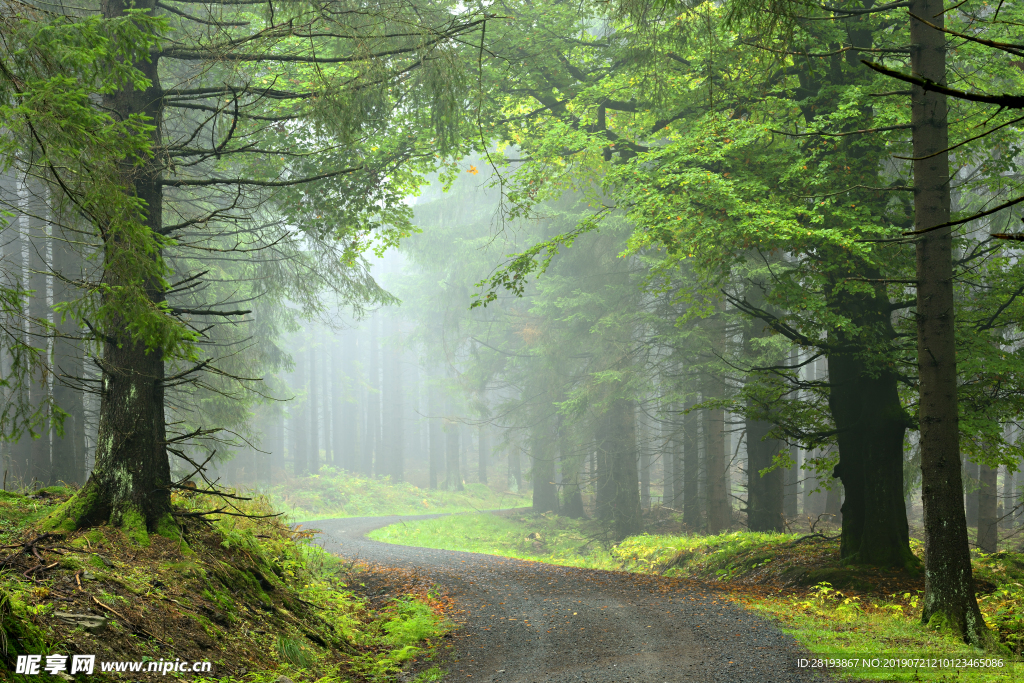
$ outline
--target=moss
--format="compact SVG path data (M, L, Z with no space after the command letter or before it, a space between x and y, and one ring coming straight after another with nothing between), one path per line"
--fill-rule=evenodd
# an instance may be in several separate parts
M49 496L69 497L74 495L74 491L66 486L55 485L42 488L34 492L33 495L46 497Z
M120 527L123 533L132 541L136 544L143 547L149 547L150 542L145 519L143 515L138 511L134 509L130 509L122 512Z
M101 499L97 486L88 484L42 520L39 528L44 531L56 531L71 532L95 522L103 515L98 513Z
M181 538L181 531L170 512L158 520L154 529L157 534L175 542Z
M0 490L0 500L16 500L25 499L23 495L15 492L4 490Z

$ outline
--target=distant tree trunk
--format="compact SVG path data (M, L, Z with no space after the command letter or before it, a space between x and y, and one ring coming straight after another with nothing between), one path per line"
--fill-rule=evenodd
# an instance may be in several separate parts
M987 630L976 601L963 502L959 440L953 282L953 249L951 228L932 229L947 224L950 218L950 185L946 96L914 85L911 90L914 205L914 228L921 233L916 240L917 266L916 270L919 392L919 417L926 556L925 589L922 622L927 623L935 613L943 613L949 625L977 648L983 646ZM936 83L946 84L946 35L939 30L944 26L945 10L943 0L910 0L911 73Z
M598 480L598 515L613 522L616 537L622 538L642 531L642 517L640 505L637 464L635 404L627 399L615 398L610 403L604 415L600 420L597 456Z
M779 440L766 438L772 425L766 421L746 419L746 442L748 458L747 467L747 507L748 527L751 531L768 532L781 532L785 531L784 516L784 470L777 468L763 475L760 471L772 466L775 457L780 451L783 445Z
M293 432L293 443L295 447L292 454L293 466L293 475L298 476L305 476L309 474L309 458L308 454L309 440L309 421L308 408L309 404L307 371L308 365L308 350L302 349L296 355L296 371L294 377L299 398L293 402L293 409L290 415L290 426Z
M308 467L311 474L318 474L320 466L320 417L321 398L319 390L320 386L320 380L319 375L321 370L317 363L317 343L311 342L308 350L309 374L307 402L307 408L309 415L309 444Z
M997 551L998 541L998 470L981 463L979 479L977 545L982 552L993 553Z
M668 508L677 509L674 492L675 478L674 474L675 450L675 423L677 416L670 405L667 414L663 415L660 423L660 445L662 468L662 505Z
M428 390L428 415L428 446L429 468L429 485L431 489L438 489L438 480L443 478L444 472L445 448L444 442L445 434L443 428L443 419L435 416L444 412L444 406L438 389L431 383Z
M479 447L478 476L480 483L487 484L488 480L487 472L489 459L491 454L491 450L489 426L485 424L478 425L478 443Z
M790 467L786 468L784 484L785 488L784 497L784 514L787 520L793 520L798 516L799 488L800 471L799 462L799 449L795 445L790 447L790 457L793 463Z
M29 288L32 292L29 299L29 344L41 351L44 357L48 356L49 336L46 326L50 310L47 299L48 290L47 273L47 196L45 187L38 181L28 182L28 220ZM32 468L31 479L45 485L53 482L50 446L50 427L44 424L32 440L31 451ZM37 409L45 404L49 397L48 379L41 369L33 373L29 388L30 402L33 408Z
M638 446L640 455L639 461L640 469L640 504L642 510L649 510L651 506L651 476L650 469L651 465L650 448L650 442L646 427L637 430L639 437L639 442Z
M574 519L585 519L585 513L580 482L581 473L585 459L574 454L568 431L562 422L558 431L558 444L560 467L562 472L563 496L560 513Z
M683 520L688 529L695 530L699 528L701 515L699 489L700 454L699 449L700 440L699 431L699 413L692 410L694 402L689 402L684 408L682 442L683 446L682 475L683 497L682 495Z
M386 338L390 344L382 348L383 358L383 389L382 396L385 425L382 431L383 449L383 463L378 465L378 474L389 476L393 482L402 481L404 473L403 452L403 406L400 370L400 356L397 349L399 330L398 321L396 315L390 315L385 318Z
M453 408L450 401L447 404L446 416L444 426L446 455L445 490L450 491L463 491L464 487L461 471L460 454L460 423L453 419Z
M276 437L275 446L272 452L271 464L268 474L268 484L273 482L273 472L275 463L281 471L286 472L285 460L287 431L286 428L286 417L284 409L280 405L275 412L276 432Z
M349 392L350 382L348 370L351 353L350 345L353 335L349 328L341 332L341 344L335 343L332 347L332 373L331 377L332 409L332 434L334 466L340 470L353 471L353 448L356 436L353 421L349 418L352 414Z
M1015 515L1016 498L1015 473L1011 472L1009 467L1003 465L1003 493L1002 497L1003 503L1002 507L1003 511L1000 516L1002 528L1009 530L1013 528L1013 519Z
M367 398L367 422L368 438L370 446L369 453L369 461L364 463L365 474L372 477L375 472L383 475L381 459L381 416L380 367L379 363L380 343L378 331L380 323L379 316L375 313L369 319L370 332L369 351L369 372Z
M731 506L728 500L725 440L725 410L717 408L705 411L705 427L708 521L708 533L715 534L727 530L731 524ZM708 396L716 398L724 398L724 383L720 378L708 375Z
M558 512L558 496L555 481L555 454L557 443L554 431L555 420L553 415L544 413L550 409L550 404L541 403L538 411L546 411L533 417L530 436L531 476L533 487L533 511L539 513L551 511Z
M513 492L518 494L521 490L523 481L520 454L520 446L516 441L510 441L508 449L508 467L509 489Z
M54 322L57 334L54 340L54 402L67 414L63 426L63 435L54 434L53 447L54 480L84 485L86 479L85 447L84 438L85 406L82 392L72 387L84 374L84 362L82 350L74 339L81 333L78 326L69 316L62 321L57 314ZM75 300L79 296L71 282L82 279L82 259L77 250L72 244L72 237L66 234L53 234L53 270L62 276L53 280L53 297L55 306Z

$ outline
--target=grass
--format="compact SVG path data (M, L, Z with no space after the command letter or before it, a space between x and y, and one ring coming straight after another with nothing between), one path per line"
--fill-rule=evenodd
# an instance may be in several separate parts
M920 625L923 577L918 573L839 565L839 541L798 535L737 532L708 536L674 533L642 534L613 545L599 522L568 519L554 515L511 514L507 515L463 515L390 526L371 533L371 538L392 543L484 553L563 565L659 574L694 579L726 592L735 601L773 621L818 657L909 657L927 654L943 657L985 658L945 630ZM1006 649L1019 654L1024 644L1024 556L1012 552L978 556L974 561L975 576L983 593L978 599L985 618ZM955 671L947 669L847 669L845 675L862 680L957 682L1013 681L1016 672L965 667ZM922 548L915 542L912 548L920 554Z
M295 531L278 519L213 516L207 521L187 517L176 539L151 534L147 548L139 545L119 530L105 525L55 537L41 537L32 524L74 493L64 488L27 494L0 493L0 600L0 681L31 681L39 678L13 673L17 654L95 653L98 661L151 661L170 658L212 662L215 679L187 676L190 680L229 683L265 683L282 677L326 683L358 683L391 680L440 680L441 673L432 661L451 627L442 603L429 587L413 585L349 565L308 543L310 534ZM54 611L103 615L109 620L104 629L93 633L54 618ZM178 513L198 512L219 507L222 503L204 496L173 496ZM246 513L263 516L274 512L266 497L237 504ZM168 680L160 674L132 674L134 680ZM121 680L114 675L97 674L90 680ZM384 598L376 588L383 580L390 588Z
M392 483L388 477L374 479L335 470L330 467L322 467L319 475L291 479L271 488L269 493L276 508L287 512L290 519L297 522L346 517L425 514L455 512L468 512L519 507L530 504L528 496L494 490L481 483L466 484L463 492L451 492L419 488L406 482Z

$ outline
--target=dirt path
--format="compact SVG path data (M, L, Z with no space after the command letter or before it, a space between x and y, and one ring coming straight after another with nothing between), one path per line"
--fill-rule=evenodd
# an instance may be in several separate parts
M466 618L457 634L447 681L490 681L506 683L607 683L628 681L642 683L694 682L766 683L822 680L796 668L796 660L807 653L793 640L768 623L730 603L723 595L688 581L653 576L562 567L477 554L383 544L362 537L371 530L394 523L429 518L433 516L338 519L309 523L321 530L325 549L348 558L415 570L443 587Z

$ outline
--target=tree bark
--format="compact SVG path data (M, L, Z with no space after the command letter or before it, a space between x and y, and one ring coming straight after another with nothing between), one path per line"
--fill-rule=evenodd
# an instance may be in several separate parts
M963 502L959 441L951 227L933 229L950 221L947 107L945 96L914 85L911 97L913 135L915 231L923 231L917 241L917 311L920 437L926 556L925 589L922 622L926 623L939 613L965 640L979 647L987 641L986 628L976 601ZM911 67L913 74L940 84L946 84L945 34L911 16ZM942 28L945 20L943 0L911 0L910 13Z

